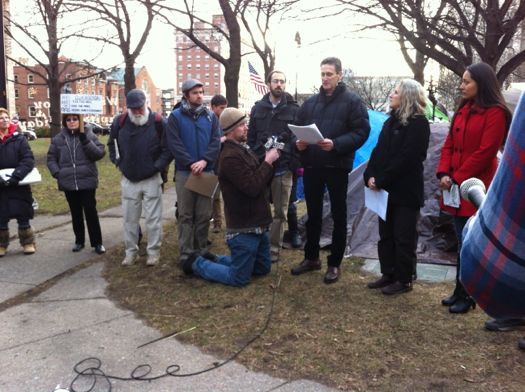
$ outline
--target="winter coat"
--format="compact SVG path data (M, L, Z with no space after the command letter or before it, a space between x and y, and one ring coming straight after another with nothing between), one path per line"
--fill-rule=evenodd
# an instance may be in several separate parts
M303 167L322 168L322 167L352 169L355 151L365 143L368 138L370 129L368 113L364 104L357 95L349 91L343 83L339 83L331 96L327 96L322 86L319 93L306 100L298 111L298 125L309 125L315 122L323 137L333 140L334 148L330 151L324 151L317 145L310 145L303 151L299 152Z
M166 146L165 132L161 136L157 131L155 121L156 114L151 112L145 125L138 126L131 122L128 114L121 127L120 124L120 115L116 116L113 121L111 127L110 136L107 143L110 155L110 159L120 170L125 177L132 182L138 182L149 178L158 173L162 173L172 160L172 157ZM161 127L165 130L165 122L163 122ZM119 157L117 160L117 149L118 148Z
M507 122L504 110L496 106L483 108L469 102L458 110L453 120L447 137L441 151L441 157L436 172L439 179L445 175L450 176L455 183L460 185L464 180L474 177L482 180L488 189L497 168L497 153L503 142L507 131ZM462 199L459 208L445 206L441 199L441 207L444 211L453 215L465 217L474 215L476 211L475 206L469 202Z
M284 147L278 160L273 164L276 173L288 171L293 171L299 166L298 157L295 147L296 136L290 131L287 124L295 124L295 118L299 107L289 94L283 94L281 100L278 105L274 108L269 97L271 93L267 93L261 100L256 102L251 111L247 138L247 142L250 147L256 154L261 162L264 160L266 150L264 146L268 139L273 136L280 141L284 141Z
M273 222L270 208L268 187L273 175L273 166L265 162L261 163L253 152L244 146L227 139L223 144L219 158L218 173L220 187L224 202L224 208L227 230L231 232L237 232L258 227L267 227Z
M95 162L101 159L105 154L105 147L91 130L86 129L85 133L72 132L65 128L52 139L47 156L47 165L51 174L58 182L58 188L62 191L93 190L97 188L98 184L98 170Z
M389 204L417 208L424 205L424 192L423 163L426 158L429 141L430 129L428 121L424 115L418 115L409 119L407 125L402 125L394 113L384 124L363 176L366 187L370 178L374 177L377 188L386 190L389 194Z
M204 171L212 171L216 164L220 148L220 137L219 122L216 115L207 109L194 118L181 107L172 111L168 119L167 131L167 145L175 160L176 171L187 172L191 171L190 165L200 160L204 160L208 163Z
M4 141L0 142L0 169L13 168L15 169L12 176L20 180L30 173L34 166L34 157L30 147L25 137L18 132L14 132ZM34 215L33 204L33 199L30 185L16 185L18 186L0 187L0 220L5 221L10 219L19 218L32 219ZM13 123L11 126L17 127Z

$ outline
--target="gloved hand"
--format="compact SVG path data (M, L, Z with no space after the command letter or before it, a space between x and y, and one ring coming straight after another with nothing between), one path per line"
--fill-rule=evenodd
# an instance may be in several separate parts
M10 177L6 182L6 186L18 186L20 179L17 177Z

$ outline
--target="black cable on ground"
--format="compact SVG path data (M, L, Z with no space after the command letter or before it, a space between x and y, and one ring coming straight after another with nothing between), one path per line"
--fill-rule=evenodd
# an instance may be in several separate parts
M181 374L179 373L181 366L177 364L173 364L167 367L164 373L154 376L148 376L152 371L150 364L143 364L136 367L131 373L129 377L122 377L106 374L102 369L102 361L96 357L85 358L76 364L73 369L76 374L69 387L70 392L89 392L94 391L99 379L105 384L102 389L96 390L111 392L112 388L111 380L130 382L131 381L145 381L149 382L168 377L191 377L215 370L233 361L247 348L264 334L268 327L273 314L277 291L280 285L281 278L279 264L277 262L278 270L275 278L276 282L272 288L272 298L270 308L265 322L260 331L235 352L227 359L212 366L195 372ZM90 384L83 389L79 389L81 384L86 384L86 380Z

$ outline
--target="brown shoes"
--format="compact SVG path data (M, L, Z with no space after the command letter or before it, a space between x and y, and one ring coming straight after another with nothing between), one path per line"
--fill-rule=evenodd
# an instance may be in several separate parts
M397 281L394 282L386 286L381 289L381 292L386 295L392 295L399 294L411 291L412 289L412 283L404 283Z
M291 274L294 275L300 275L304 273L321 269L321 263L319 259L313 260L305 259L296 267L291 269Z
M340 268L338 267L332 266L328 266L327 272L326 273L324 277L324 283L327 284L335 283L339 278L340 274Z
M368 288L373 289L382 288L389 285L394 282L394 281L391 275L389 275L383 274L380 278L374 281L368 283L367 286Z

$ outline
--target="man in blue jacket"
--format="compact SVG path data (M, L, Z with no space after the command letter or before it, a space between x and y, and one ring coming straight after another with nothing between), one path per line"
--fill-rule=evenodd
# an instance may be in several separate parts
M352 169L355 151L364 144L369 135L370 129L367 110L361 99L355 94L349 91L342 81L342 62L336 57L328 57L321 62L321 72L322 86L319 93L307 99L298 111L298 125L308 125L315 123L324 138L313 145L297 139L296 144L304 170L304 188L308 217L306 224L306 232L307 236L303 261L290 272L294 275L321 269L321 263L319 259L324 189L327 188L329 193L333 223L331 253L328 257L328 267L323 281L328 284L336 282L340 275L340 266L346 246L347 228L347 216L346 199L349 173Z
M212 203L210 198L184 188L189 175L199 175L204 172L212 172L220 150L220 136L218 118L203 103L204 95L203 84L197 80L189 79L182 83L183 96L179 106L173 110L168 119L167 134L167 144L175 160L175 180L178 208L178 234L180 258L182 264L191 253L198 252L203 253L207 251L209 223L212 213Z

